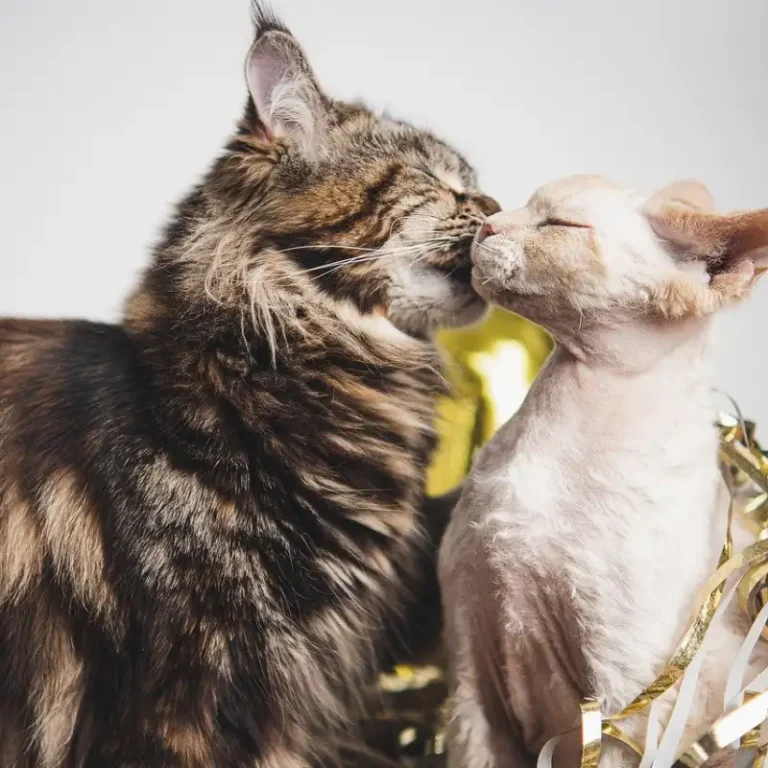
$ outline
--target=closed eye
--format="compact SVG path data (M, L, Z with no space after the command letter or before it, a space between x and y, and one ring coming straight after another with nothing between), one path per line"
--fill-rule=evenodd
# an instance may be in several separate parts
M541 227L550 226L565 227L578 228L591 229L590 225L589 225L555 217L549 217L538 226Z

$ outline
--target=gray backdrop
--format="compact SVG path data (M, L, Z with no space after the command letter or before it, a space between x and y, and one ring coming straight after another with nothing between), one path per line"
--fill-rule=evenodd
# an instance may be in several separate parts
M429 127L454 143L479 167L485 187L508 207L519 206L541 182L572 172L599 172L646 191L677 177L696 175L709 184L722 208L768 206L768 2L764 0L468 0L284 0L274 3L305 46L323 84L337 96L358 98ZM0 205L0 314L114 318L171 204L213 157L240 113L245 94L242 67L250 36L247 0L0 0ZM738 398L747 414L761 420L768 440L768 369L763 359L768 308L768 278L748 305L732 312L722 321L719 384Z

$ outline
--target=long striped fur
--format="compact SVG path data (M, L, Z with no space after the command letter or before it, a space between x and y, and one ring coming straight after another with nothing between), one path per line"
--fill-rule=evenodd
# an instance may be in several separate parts
M323 752L334 729L354 720L355 692L379 660L388 636L408 631L408 607L418 605L414 636L433 637L438 628L434 549L444 518L424 515L424 469L433 446L433 405L444 386L431 336L436 327L471 322L484 310L469 284L469 246L480 223L496 205L478 192L472 170L451 148L424 132L325 96L293 36L270 16L260 13L247 68L250 97L238 129L204 178L180 204L117 326L71 321L0 320L0 768L304 767Z

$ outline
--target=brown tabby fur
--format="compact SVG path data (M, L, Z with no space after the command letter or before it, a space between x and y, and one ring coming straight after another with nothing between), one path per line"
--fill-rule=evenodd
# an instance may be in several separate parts
M256 10L256 39L250 61L251 98L239 130L204 179L182 202L118 326L68 321L0 320L0 768L301 767L320 757L330 741L328 730L349 722L358 688L393 635L433 639L439 622L433 555L446 515L424 512L424 469L433 446L434 399L443 389L438 357L429 337L435 326L473 321L483 309L469 285L469 247L480 221L497 206L477 191L472 171L456 153L429 134L324 96L294 39L276 20ZM290 103L277 103L274 73L291 80Z

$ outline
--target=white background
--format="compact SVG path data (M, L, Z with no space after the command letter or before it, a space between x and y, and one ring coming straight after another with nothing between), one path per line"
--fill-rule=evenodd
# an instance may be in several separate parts
M471 0L285 0L274 3L306 48L322 83L336 96L357 98L428 127L455 144L479 169L486 189L509 207L519 206L540 183L570 172L599 172L645 191L677 177L698 176L709 184L722 208L768 206L768 2L764 0ZM246 0L0 0L0 315L78 316L114 320L172 203L208 164L238 118L245 98L242 66L251 35ZM749 303L723 320L718 380L768 432L768 370L764 358L768 303L768 278Z

